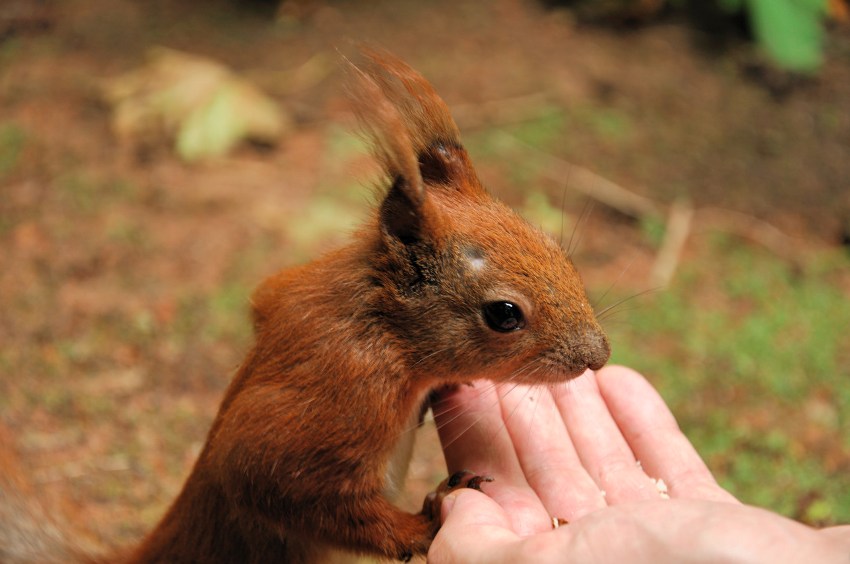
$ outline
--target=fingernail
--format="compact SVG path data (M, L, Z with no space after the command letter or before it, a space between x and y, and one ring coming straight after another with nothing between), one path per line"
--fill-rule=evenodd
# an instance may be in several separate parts
M455 504L456 498L456 494L449 494L442 500L441 509L442 515L444 520L449 515L453 508Z

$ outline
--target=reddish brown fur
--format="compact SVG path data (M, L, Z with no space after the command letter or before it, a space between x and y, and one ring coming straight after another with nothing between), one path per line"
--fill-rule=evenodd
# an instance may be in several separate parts
M364 69L351 68L359 83L358 108L391 184L373 220L345 248L306 265L284 271L266 280L253 295L256 342L227 392L203 450L184 489L160 524L128 558L129 562L258 562L311 560L315 546L327 545L397 558L426 553L438 525L423 514L408 514L393 506L384 496L386 468L397 442L431 390L441 385L479 378L534 383L560 383L608 360L608 344L592 313L577 273L560 247L488 195L479 182L445 106L427 82L405 64L385 54L371 53ZM489 328L482 315L483 304L500 299L516 303L526 312L526 328L502 334Z

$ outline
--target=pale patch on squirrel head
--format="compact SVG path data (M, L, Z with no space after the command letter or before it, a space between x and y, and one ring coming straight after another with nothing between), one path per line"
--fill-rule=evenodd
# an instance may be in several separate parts
M488 194L479 181L446 106L426 80L400 60L383 53L368 52L365 68L352 67L358 83L356 102L359 117L391 182L376 218L377 235L371 277L375 290L369 306L397 339L416 373L438 377L468 379L482 377L494 380L533 383L558 382L604 365L611 351L587 298L580 278L563 248Z

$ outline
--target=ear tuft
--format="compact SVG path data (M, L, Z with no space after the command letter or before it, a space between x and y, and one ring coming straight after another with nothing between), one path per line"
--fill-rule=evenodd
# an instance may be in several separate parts
M350 89L359 123L368 137L392 184L381 210L381 224L387 232L407 242L423 237L429 220L426 209L429 189L443 188L454 194L483 195L484 191L459 140L459 133L446 105L422 76L402 61L383 51L365 49L362 67L349 62L352 85Z
M398 109L387 96L372 74L366 72L350 62L349 67L357 83L349 88L360 127L373 145L373 150L388 174L405 194L408 200L415 205L420 204L424 197L422 180L416 155L416 149L407 124Z

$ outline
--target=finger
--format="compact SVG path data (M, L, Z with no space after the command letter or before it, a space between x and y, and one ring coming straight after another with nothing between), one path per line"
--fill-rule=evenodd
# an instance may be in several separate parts
M513 530L525 536L551 527L550 518L542 502L526 481L501 414L499 393L494 385L488 382L477 382L472 386L461 386L442 395L432 406L440 438L450 473L465 469L479 474L492 476L495 481L483 485L482 490L505 508L511 521ZM516 392L518 388L514 386L501 393L510 395Z
M633 370L618 366L604 367L597 375L597 382L601 394L626 441L648 475L663 479L671 497L689 498L722 501L734 501L733 496L721 488L691 443L681 431L674 417L661 397L645 378Z
M845 550L850 551L850 525L840 525L824 528L819 530L818 533L826 538L830 539L846 547Z
M523 393L504 394L502 401L503 417L526 481L537 493L550 516L573 522L586 514L606 505L600 490L584 468L568 433L561 415L549 389L542 387L525 388ZM498 388L501 392L505 385Z
M628 444L620 431L600 393L593 372L588 371L583 375L552 392L582 463L598 487L603 491L608 505L630 501L657 499L659 495L656 485L640 468Z
M428 562L442 563L465 562L492 562L503 561L507 547L514 545L521 539L512 529L511 519L502 507L488 496L473 490L459 490L449 494L442 502L442 525L432 544L428 554Z

